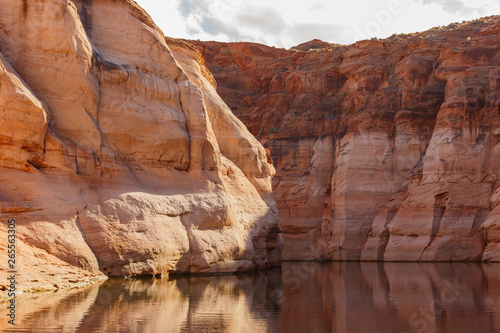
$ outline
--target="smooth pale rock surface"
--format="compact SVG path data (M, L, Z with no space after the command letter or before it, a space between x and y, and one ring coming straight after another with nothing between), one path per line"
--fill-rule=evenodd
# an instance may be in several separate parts
M274 194L278 205L284 241L283 259L453 261L477 260L500 261L500 192L499 188L500 146L500 18L494 16L487 18L415 34L393 36L384 40L361 41L349 46L341 46L314 40L286 50L250 43L191 42L201 50L218 84L217 90L223 99L271 153L278 174L273 180Z
M43 288L67 282L88 280L101 275L159 275L178 272L236 272L274 265L280 262L281 241L277 208L272 195L271 179L275 170L265 150L217 95L214 81L197 49L181 41L166 38L147 14L132 1L82 1L52 0L42 1L0 0L0 175L0 204L2 223L0 249L4 253L6 221L15 218L19 247L18 288ZM70 279L56 272L71 270ZM6 271L6 261L1 260L0 270Z

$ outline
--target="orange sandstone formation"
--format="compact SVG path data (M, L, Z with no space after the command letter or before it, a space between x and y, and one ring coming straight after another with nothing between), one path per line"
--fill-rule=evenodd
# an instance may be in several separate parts
M167 39L147 14L132 1L47 0L43 1L0 0L0 219L0 253L6 253L7 242L6 223L10 218L16 220L18 288L45 288L88 279L101 275L159 275L171 272L235 272L273 265L280 261L280 241L277 208L271 193L271 179L275 172L263 147L231 112L215 91L214 81L197 49L183 42ZM0 269L6 271L6 260L0 260Z
M500 261L500 17L490 17L468 23L458 24L417 34L393 36L387 39L361 41L349 46L339 46L315 40L288 51L251 43L192 42L201 50L218 84L218 93L270 152L277 171L273 184L284 240L283 259L292 260L305 259L415 261Z

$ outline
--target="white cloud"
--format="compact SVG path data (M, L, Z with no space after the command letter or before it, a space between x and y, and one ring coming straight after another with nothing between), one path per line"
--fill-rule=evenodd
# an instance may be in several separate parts
M336 0L315 0L311 1L295 0L254 0L250 2L243 0L172 0L168 1L148 0L135 0L146 9L168 36L192 39L230 41L246 41L259 42L277 46L288 47L316 38L335 43L351 43L360 38L385 37L395 33L421 31L436 26L500 13L500 4L498 0L361 0L354 1ZM400 11L390 10L400 6Z
M423 0L423 4L430 4L435 3L440 5L444 11L453 14L461 14L461 15L475 12L478 14L484 13L488 10L486 10L487 3L480 3L477 1L473 1L473 2L465 0Z

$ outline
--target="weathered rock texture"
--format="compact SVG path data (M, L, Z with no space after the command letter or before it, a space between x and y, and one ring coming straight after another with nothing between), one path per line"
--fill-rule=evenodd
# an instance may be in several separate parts
M393 36L385 40L362 41L350 46L329 45L316 40L288 50L247 43L194 42L201 50L218 84L218 92L235 113L270 151L277 171L273 186L278 205L284 240L284 259L383 260L461 261L472 260L499 261L500 257L500 23L498 16L410 35Z
M0 230L0 253L6 253L6 221L15 218L18 241L18 287L42 287L65 282L58 270L73 269L73 281L98 275L155 275L173 272L234 272L272 265L280 261L280 241L277 208L271 193L271 178L275 172L263 147L233 114L216 93L212 76L207 70L197 49L181 41L167 40L145 12L132 1L47 0L43 1L0 0L0 203L2 226ZM0 260L0 269L6 270L6 260Z

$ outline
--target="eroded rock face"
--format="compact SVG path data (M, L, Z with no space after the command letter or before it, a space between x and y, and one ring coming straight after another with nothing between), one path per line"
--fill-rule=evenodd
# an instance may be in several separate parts
M463 24L453 24L444 29L380 40L362 41L350 46L340 46L312 41L289 51L248 43L192 42L200 48L218 84L218 92L235 113L270 151L277 171L273 184L284 236L284 259L383 260L425 260L430 261L471 260L500 261L499 159L500 117L500 21L497 16Z
M271 179L275 172L263 147L231 112L215 91L213 78L204 65L199 51L184 42L166 39L147 14L132 1L83 1L53 0L41 1L1 0L0 29L0 205L3 223L15 218L18 243L36 253L30 265L45 266L27 280L18 281L20 287L44 286L56 283L50 274L54 265L72 266L78 277L97 275L155 275L173 272L234 272L272 265L279 262L281 242L276 205L272 196ZM2 241L0 247L3 253L6 242ZM0 269L6 269L2 260Z

